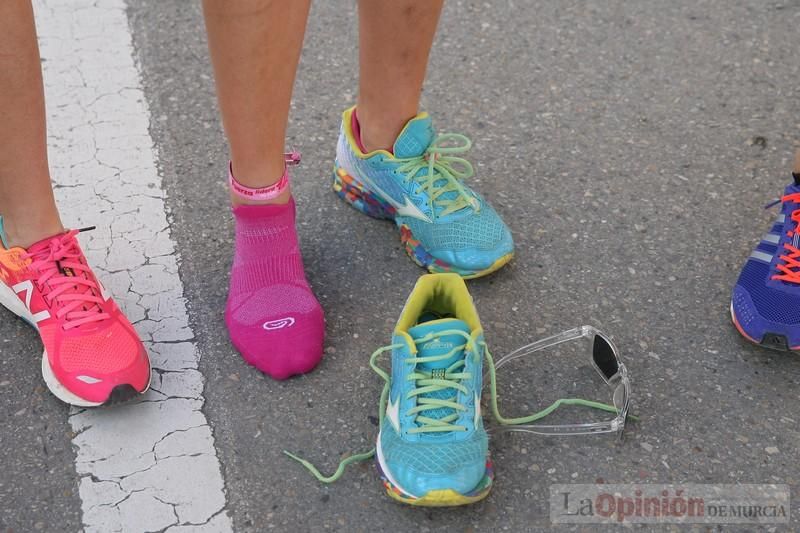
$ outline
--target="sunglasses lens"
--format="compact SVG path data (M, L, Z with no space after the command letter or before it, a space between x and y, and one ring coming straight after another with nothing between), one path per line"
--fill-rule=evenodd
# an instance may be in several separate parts
M595 335L593 345L593 357L595 364L608 380L615 375L619 369L617 359L613 349L609 342L601 335Z

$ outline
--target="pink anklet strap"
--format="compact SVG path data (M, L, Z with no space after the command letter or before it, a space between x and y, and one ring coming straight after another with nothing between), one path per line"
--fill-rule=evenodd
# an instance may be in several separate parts
M265 201L273 199L281 195L289 187L289 176L288 167L299 165L301 158L300 152L293 151L284 155L285 159L285 169L283 174L279 180L274 184L266 187L256 188L251 188L240 183L235 179L232 169L232 162L229 162L229 184L232 192L240 198L257 201Z

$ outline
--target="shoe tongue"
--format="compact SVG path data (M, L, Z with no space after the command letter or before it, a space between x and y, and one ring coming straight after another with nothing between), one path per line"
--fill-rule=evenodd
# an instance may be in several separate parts
M451 333L439 336L421 344L417 344L417 357L424 357L439 356L451 352L455 347L466 344L466 339L460 335ZM459 319L447 318L422 323L409 329L408 333L415 340L420 339L432 333L448 330L458 330L469 334L470 330L467 324ZM464 357L464 350L458 350L451 357L444 359L427 363L417 365L422 369L430 370L445 369Z
M434 136L434 131L431 118L427 114L423 113L407 122L404 128L394 143L393 150L394 155L399 158L406 158L417 157L423 154L433 140Z
M425 113L421 113L407 123L396 140L393 149L394 156L402 159L422 156L433 141L435 134L431 118ZM439 195L438 201L455 201L459 194L457 191L451 190ZM444 177L439 176L436 181L436 187L442 187L446 185L447 181ZM444 209L441 204L436 203L434 208L437 215ZM416 176L427 175L427 168L420 168ZM466 203L459 211L469 207Z

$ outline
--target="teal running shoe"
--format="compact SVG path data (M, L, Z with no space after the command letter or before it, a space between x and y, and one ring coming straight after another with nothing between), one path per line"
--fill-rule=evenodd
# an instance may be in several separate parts
M481 324L471 298L462 279L451 275L421 276L407 302L393 334L391 376L384 376L389 384L389 392L376 446L376 461L388 495L404 503L423 506L453 506L473 503L487 496L492 486L493 472L488 450L488 437L483 425L480 409L484 342Z
M510 231L496 212L480 195L465 185L463 180L473 175L473 166L459 155L470 149L471 143L466 136L455 134L435 135L431 120L427 113L421 113L407 123L395 142L392 153L381 149L366 154L361 150L355 108L344 111L334 171L333 190L344 200L363 213L376 218L393 220L399 228L402 242L408 255L419 265L434 273L453 272L465 278L475 278L494 272L512 259L514 247Z
M326 477L310 462L290 452L285 453L305 466L321 482L330 483L340 478L347 465L374 457L387 494L398 502L418 506L455 506L473 503L485 498L491 489L494 475L488 448L488 436L484 427L480 409L483 359L488 353L478 315L463 279L454 273L421 275L408 299L395 329L392 344L373 352L369 365L385 380L379 407L380 430L375 448L368 452L353 455L341 461L335 473ZM378 357L391 351L391 375L377 365Z

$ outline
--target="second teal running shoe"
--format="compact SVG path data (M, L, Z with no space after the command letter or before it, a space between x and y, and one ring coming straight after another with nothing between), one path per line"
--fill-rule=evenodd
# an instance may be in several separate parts
M391 376L383 375L389 384L388 396L376 447L376 459L388 496L404 503L423 506L450 506L474 503L486 497L492 486L493 472L488 450L488 437L483 424L480 406L485 343L479 318L463 280L451 274L421 277L410 295L396 326L392 343Z
M496 212L480 195L465 185L462 180L473 175L473 166L459 155L470 149L471 143L465 136L456 134L435 135L431 120L427 113L421 113L407 123L395 142L392 153L383 149L364 154L354 133L357 123L354 107L344 111L334 171L334 191L343 199L360 211L373 217L394 220L400 230L402 243L410 257L419 265L434 273L453 272L465 278L479 277L496 271L512 259L514 247L510 231Z

